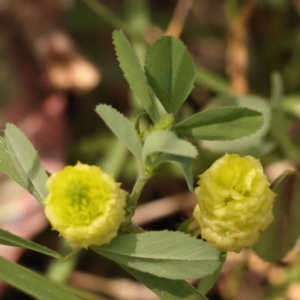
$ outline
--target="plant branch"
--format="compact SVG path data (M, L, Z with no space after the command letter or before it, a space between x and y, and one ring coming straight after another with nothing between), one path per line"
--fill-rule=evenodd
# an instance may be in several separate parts
M129 31L126 25L123 20L118 17L112 12L104 5L98 1L92 0L82 0L82 2L83 2L97 14L106 22L115 28L122 29L126 32L128 32Z
M131 220L131 219L135 212L136 205L143 188L146 183L148 179L148 177L145 177L140 174L142 173L140 173L136 181L132 191L128 198L127 197L126 212L126 224L128 224Z

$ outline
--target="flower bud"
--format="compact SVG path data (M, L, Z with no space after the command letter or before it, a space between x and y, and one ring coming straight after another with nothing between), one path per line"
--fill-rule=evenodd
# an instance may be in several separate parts
M223 251L230 251L239 252L244 247L251 247L257 242L260 232L266 229L273 220L273 215L272 211L274 199L276 195L269 187L270 185L259 160L251 156L247 156L243 158L236 154L227 154L216 161L207 171L200 175L199 186L195 190L198 204L195 208L193 215L199 224L202 238L206 240L215 247Z
M78 162L74 167L68 166L49 177L46 184L49 191L49 194L44 202L45 206L45 213L54 230L57 230L70 244L75 249L84 247L85 249L91 245L101 245L110 242L116 235L121 224L125 219L125 213L124 209L126 202L127 193L120 189L120 183L116 183L111 175L104 173L98 166L91 166Z

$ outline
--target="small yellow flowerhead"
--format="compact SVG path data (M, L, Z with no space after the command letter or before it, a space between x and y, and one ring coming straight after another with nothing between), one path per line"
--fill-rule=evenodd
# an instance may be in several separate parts
M116 183L111 175L104 173L99 167L86 165L79 162L74 167L68 166L49 177L46 184L50 193L44 201L45 207L45 213L54 230L57 230L70 244L75 249L84 247L85 249L91 245L99 245L110 242L116 235L121 224L125 219L125 213L124 209L125 205L127 193L120 189L120 183Z
M251 156L247 156L243 158L236 154L227 154L216 161L207 171L200 175L199 186L195 190L198 204L195 208L193 215L199 224L202 238L206 240L215 247L225 251L230 251L239 252L244 247L251 247L257 242L260 232L266 229L273 220L272 207L276 194L271 191L267 176L263 173L263 169L259 160Z

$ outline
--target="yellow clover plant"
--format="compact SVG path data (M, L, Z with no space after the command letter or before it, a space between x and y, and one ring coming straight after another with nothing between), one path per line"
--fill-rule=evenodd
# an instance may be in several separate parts
M69 243L75 249L86 248L92 245L101 245L109 242L115 237L120 226L125 219L125 208L127 192L119 188L121 184L116 182L112 176L103 172L98 166L90 166L79 162L74 166L67 166L62 170L50 176L46 184L49 191L49 196L44 200L45 208L45 213L54 230L57 230Z
M243 247L252 247L257 241L261 231L265 230L274 219L272 211L274 199L276 195L270 188L270 184L259 160L251 156L241 157L236 154L227 154L214 162L213 165L200 176L199 185L195 190L198 205L194 209L193 215L199 224L202 238L208 241L210 244L223 251L229 251L240 252Z

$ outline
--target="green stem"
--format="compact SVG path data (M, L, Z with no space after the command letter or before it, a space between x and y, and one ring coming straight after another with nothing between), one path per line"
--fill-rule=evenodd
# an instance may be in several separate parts
M293 161L293 160L297 160L298 156L298 152L288 135L287 129L285 125L286 124L285 115L283 110L282 105L284 99L283 82L281 77L279 73L274 73L272 76L272 95L271 100L272 112L271 127L271 131L274 137L277 141L279 145L286 157Z
M75 249L70 253L62 259L60 260L62 261L66 261L73 257L75 256L73 255L76 255L81 249L82 248L77 248Z
M131 219L135 212L136 205L143 188L146 183L148 179L148 177L145 177L140 174L139 175L134 186L132 191L130 195L127 199L126 212L126 224L128 224L131 220Z
M98 1L92 0L81 0L88 6L96 13L106 22L111 25L115 28L121 29L121 28L125 30L126 26L123 21L114 14L108 8Z
M227 17L230 22L234 19L236 18L239 13L239 1L237 0L227 0L226 3L226 9Z

